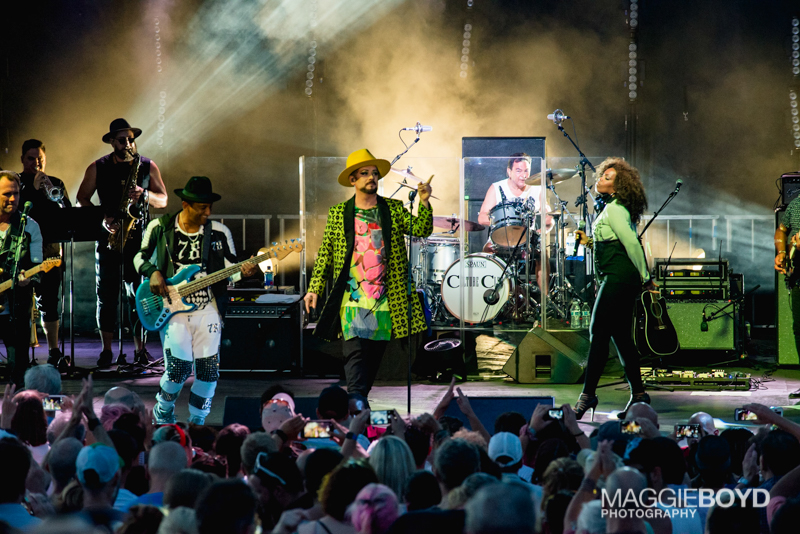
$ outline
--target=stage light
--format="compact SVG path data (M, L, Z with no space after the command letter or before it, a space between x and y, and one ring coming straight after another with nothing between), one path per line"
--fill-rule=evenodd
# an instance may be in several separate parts
M463 79L467 78L469 65L469 57L473 26L469 23L464 24L464 31L462 35L462 52L459 76ZM467 6L471 8L471 5Z
M163 149L177 156L184 148L196 145L195 140L249 113L290 83L298 83L296 91L310 89L316 97L321 70L307 59L314 56L316 66L323 65L326 54L396 9L405 0L315 0L315 5L309 0L228 0L224 2L199 2L191 17L184 18L185 7L182 2L151 1L141 22L146 31L152 31L156 14L159 19L159 57L151 47L144 63L147 72L141 73L143 84L139 99L127 110L119 112L146 132L157 132L158 108L159 92L166 91L168 102L169 129L164 128ZM155 135L144 135L138 147L143 154L159 149ZM316 26L310 32L311 12L316 4ZM322 47L311 44L312 39L324 45L324 55ZM313 80L313 88L306 87L306 80ZM178 20L181 28L171 28ZM312 48L317 49L313 56L308 51Z

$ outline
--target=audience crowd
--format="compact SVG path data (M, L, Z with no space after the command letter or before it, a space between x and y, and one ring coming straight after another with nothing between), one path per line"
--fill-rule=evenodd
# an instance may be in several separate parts
M135 392L116 386L96 401L91 377L83 381L81 394L53 405L61 390L60 375L51 365L30 368L22 392L6 386L0 417L0 532L166 534L248 533L298 534L463 534L537 533L618 534L779 534L797 532L796 518L800 517L800 426L760 404L744 406L757 418L749 425L718 431L713 417L701 411L685 422L697 435L686 436L660 426L658 413L646 403L630 407L623 421L608 421L588 434L580 428L571 407L538 405L530 415L513 412L496 414L491 435L461 390L452 383L433 413L406 418L391 410L379 423L362 403L335 385L322 390L313 415L298 414L293 393L277 383L266 389L261 400L261 430L234 423L217 431L213 427L177 424L154 427L151 414ZM454 401L464 418L444 415Z

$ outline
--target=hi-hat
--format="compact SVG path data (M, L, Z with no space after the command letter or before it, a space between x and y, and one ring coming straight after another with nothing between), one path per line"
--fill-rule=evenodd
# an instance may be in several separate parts
M463 220L457 217L449 217L437 216L433 218L433 227L442 228L454 229L462 224L466 232L476 231L480 231L486 228L478 223L464 219Z
M412 173L409 168L403 169L391 168L391 171L402 176L407 179L413 180L418 182L422 182L423 180Z
M561 168L559 169L547 169L547 177L550 183L555 184L569 179L575 176L577 176L574 168ZM541 173L530 175L530 177L524 182L528 185L541 185Z

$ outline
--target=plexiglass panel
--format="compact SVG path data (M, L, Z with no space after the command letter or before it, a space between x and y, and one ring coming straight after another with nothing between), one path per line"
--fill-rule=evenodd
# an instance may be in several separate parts
M590 251L575 250L574 232L581 219L591 228L593 197L587 193L587 211L582 214L581 187L585 192L594 182L594 173L587 167L585 184L578 173L578 158L531 158L526 165L509 165L509 158L421 158L405 157L393 165L393 170L379 182L381 195L408 201L408 193L421 180L427 181L432 175L434 232L426 238L407 238L410 270L414 290L424 295L433 330L470 330L502 337L502 332L526 332L536 325L552 331L586 329L594 296ZM346 157L336 158L300 158L301 204L306 256L302 283L305 290L321 243L329 207L353 196L353 190L338 184L337 177L346 164ZM597 165L604 158L590 158ZM414 204L414 214L418 209L418 198Z

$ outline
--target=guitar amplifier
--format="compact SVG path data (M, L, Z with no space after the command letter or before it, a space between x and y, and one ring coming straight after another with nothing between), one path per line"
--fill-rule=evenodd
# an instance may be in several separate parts
M689 301L667 300L668 313L677 333L681 350L714 350L731 351L736 349L736 320L738 313L737 304L731 304L712 319L708 320L710 316L730 303L726 300L700 301ZM707 331L702 327L704 312L706 319Z
M299 374L301 346L301 316L298 302L290 303L270 303L236 302L229 304L225 314L224 326L222 331L220 353L220 372L247 371Z

